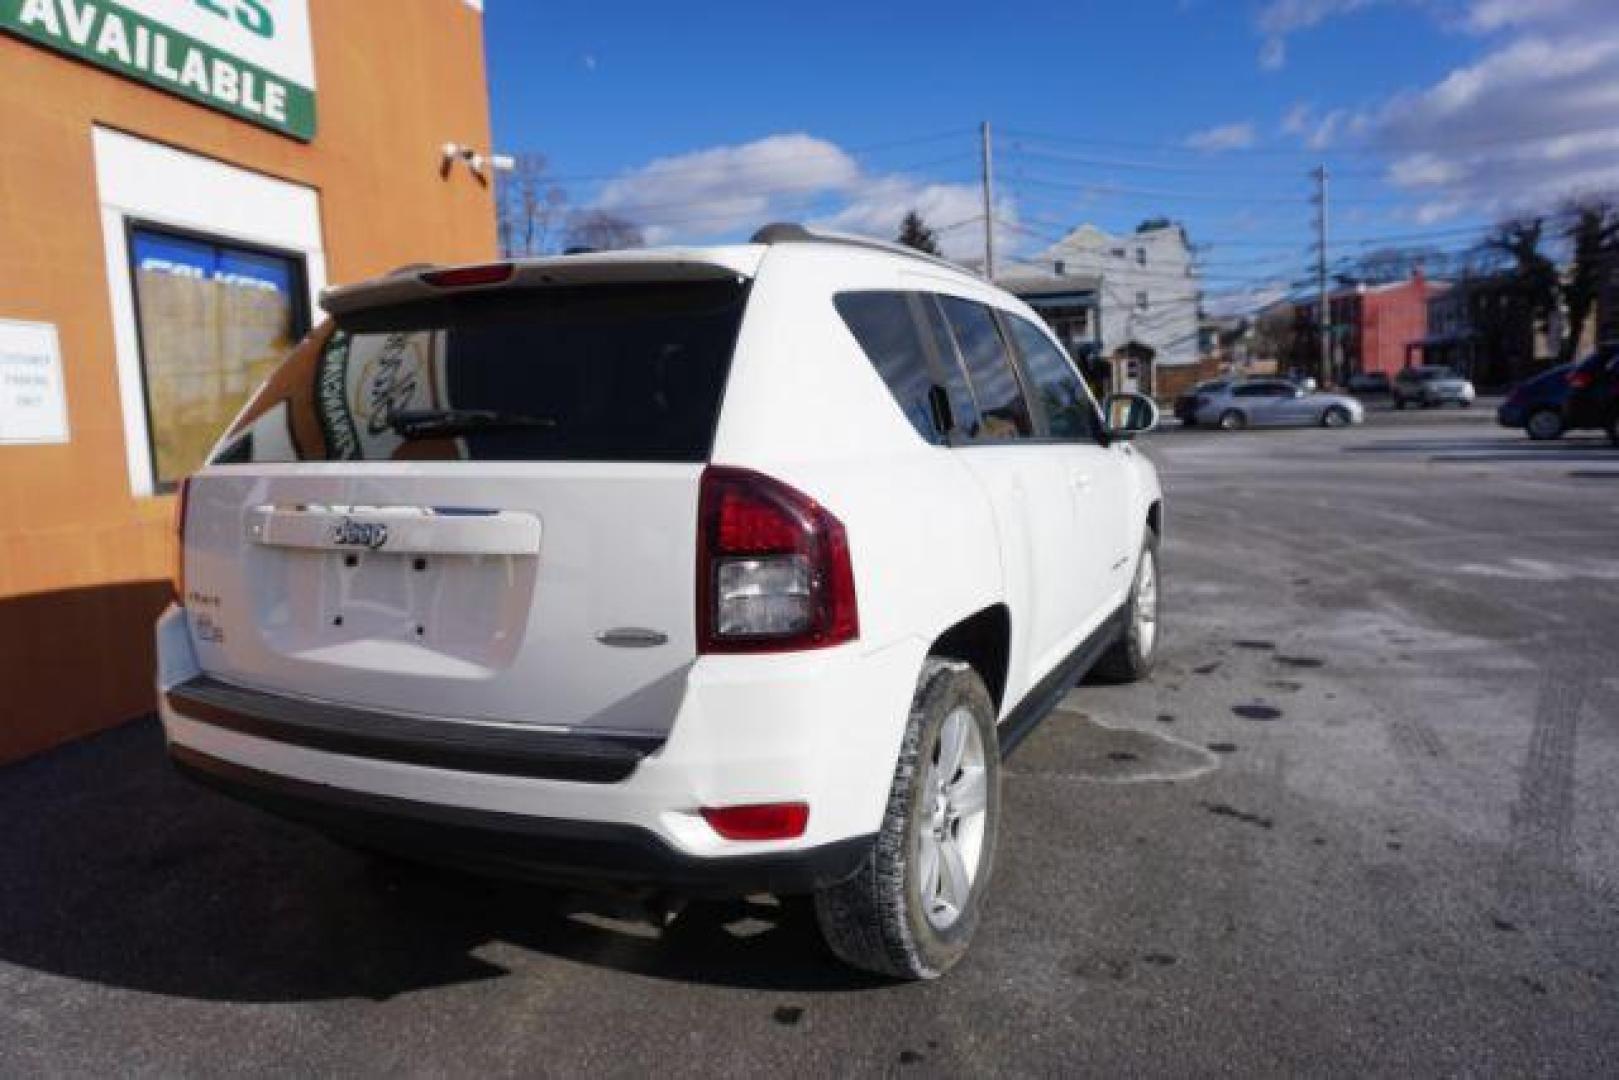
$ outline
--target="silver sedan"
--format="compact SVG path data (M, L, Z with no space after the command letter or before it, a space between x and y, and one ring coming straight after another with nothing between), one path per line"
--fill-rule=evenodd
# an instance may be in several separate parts
M1226 430L1238 430L1252 426L1315 425L1326 427L1341 427L1364 422L1364 408L1356 399L1344 395L1307 391L1288 381L1277 380L1251 380L1229 384L1213 393L1199 393L1194 420L1198 426L1217 426Z

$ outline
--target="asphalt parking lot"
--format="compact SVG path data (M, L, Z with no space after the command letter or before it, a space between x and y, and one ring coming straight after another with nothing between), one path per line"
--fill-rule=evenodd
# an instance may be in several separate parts
M987 921L966 964L934 985L893 985L847 973L822 951L803 906L758 902L693 908L662 932L600 904L519 886L385 867L180 781L165 768L157 728L147 721L0 771L0 1074L459 1073L950 1074L1619 1073L1619 574L1619 453L1596 436L1541 446L1497 427L1486 410L1374 414L1351 431L1160 432L1147 442L1168 488L1166 654L1152 682L1129 688L1080 687L1009 763L1002 844Z

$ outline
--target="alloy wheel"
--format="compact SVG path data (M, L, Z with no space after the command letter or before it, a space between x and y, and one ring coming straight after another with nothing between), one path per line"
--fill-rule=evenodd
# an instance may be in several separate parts
M946 715L925 768L918 809L921 818L916 837L916 859L920 895L927 920L935 930L945 930L956 922L966 907L982 860L988 805L988 781L983 740L972 712L963 706Z

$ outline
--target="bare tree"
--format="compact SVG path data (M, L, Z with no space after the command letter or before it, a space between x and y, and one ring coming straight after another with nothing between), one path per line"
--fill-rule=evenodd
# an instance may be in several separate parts
M1501 222L1487 242L1488 246L1506 258L1511 263L1507 273L1510 277L1512 292L1527 308L1535 323L1543 329L1548 329L1558 301L1558 277L1555 265L1541 250L1546 225L1542 217L1531 217Z
M645 247L645 237L642 228L634 222L597 208L576 211L569 216L566 231L567 247L600 250L609 250Z
M1587 321L1596 306L1603 282L1619 249L1619 209L1609 197L1593 196L1571 203L1564 211L1571 221L1565 234L1572 247L1572 261L1569 274L1561 288L1563 301L1568 315L1568 329L1559 347L1559 358L1563 363L1572 360Z
M564 190L556 184L547 182L548 163L543 154L527 153L516 155L512 169L497 174L496 193L500 249L507 258L547 254L553 252L557 233L565 218L567 198Z

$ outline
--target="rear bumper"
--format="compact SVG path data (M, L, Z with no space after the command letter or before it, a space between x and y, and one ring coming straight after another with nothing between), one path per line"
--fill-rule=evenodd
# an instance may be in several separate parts
M724 893L733 883L812 888L844 865L826 853L865 846L882 821L903 730L927 644L908 640L864 653L851 646L792 656L703 657L684 674L679 710L664 736L634 738L379 713L211 679L198 669L184 610L174 607L157 624L159 713L172 755L192 776L205 771L216 785L304 821L321 809L319 826L334 833L361 827L382 837L356 840L429 860L560 877L600 878ZM780 841L735 841L716 834L701 809L785 801L806 801L811 811L805 835ZM479 826L440 828L442 819Z
M533 817L378 796L299 780L227 762L179 745L170 745L171 759L180 772L201 784L286 818L310 825L341 840L425 861L503 876L570 882L606 883L693 895L744 895L758 891L788 894L807 892L843 881L856 872L874 837L862 836L797 850L717 859L694 857L671 846L654 833L631 825Z

